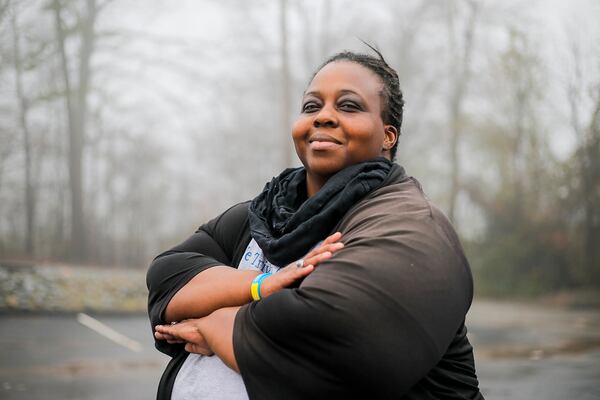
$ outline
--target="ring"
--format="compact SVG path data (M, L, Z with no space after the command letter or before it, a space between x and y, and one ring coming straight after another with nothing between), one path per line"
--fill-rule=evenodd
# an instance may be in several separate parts
M296 261L296 267L298 268L302 268L304 265L304 259L300 259Z

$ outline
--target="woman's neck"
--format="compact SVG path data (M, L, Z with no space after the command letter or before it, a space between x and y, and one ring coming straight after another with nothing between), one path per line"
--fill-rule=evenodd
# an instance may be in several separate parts
M306 182L307 188L307 194L309 198L316 194L325 184L329 178L329 176L324 176L314 175L307 172Z

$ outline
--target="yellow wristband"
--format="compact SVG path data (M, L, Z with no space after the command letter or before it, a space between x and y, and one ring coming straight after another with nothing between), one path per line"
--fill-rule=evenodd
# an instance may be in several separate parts
M259 275L254 278L251 284L251 293L253 300L257 301L261 299L261 295L260 290L262 282L265 278L271 275L271 273L264 273Z

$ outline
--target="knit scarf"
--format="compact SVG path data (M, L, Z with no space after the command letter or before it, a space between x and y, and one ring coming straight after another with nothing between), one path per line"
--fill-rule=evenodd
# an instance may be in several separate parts
M307 198L306 185L306 172L304 167L287 169L266 184L264 189L249 205L249 219L251 234L258 244L269 262L282 267L304 256L311 248L328 235L350 208L369 193L383 184L395 164L382 157L349 166L329 178L325 184L314 196Z

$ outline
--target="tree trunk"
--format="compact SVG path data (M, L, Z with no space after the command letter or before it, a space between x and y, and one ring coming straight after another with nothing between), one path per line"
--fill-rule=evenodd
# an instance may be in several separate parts
M281 111L282 129L280 133L283 136L277 140L283 143L281 150L283 153L283 168L291 167L293 162L292 153L289 145L290 141L291 120L290 113L290 85L291 83L289 65L288 46L287 23L287 0L280 0L280 32L281 42L280 47L281 69Z
M473 40L478 8L474 1L469 1L470 13L468 22L464 32L464 46L461 59L453 59L451 55L456 54L457 50L456 40L454 36L454 16L451 9L449 10L448 19L448 26L450 41L450 75L453 80L453 85L449 101L450 133L450 188L448 217L453 222L455 221L456 205L458 196L460 189L460 174L461 170L460 159L460 146L462 127L462 106L466 93L468 83L470 79L470 67L473 44Z
M567 97L570 108L570 122L578 143L576 157L578 171L581 181L577 198L583 209L583 219L581 228L582 242L581 252L582 258L580 270L576 273L582 282L600 285L600 252L598 245L600 238L600 181L600 95L599 92L589 125L586 130L581 120L581 96L584 91L583 76L581 65L581 53L578 41L571 41L570 46L574 68L571 81L567 88Z
M80 47L78 56L78 88L74 90L71 83L69 67L65 46L66 34L63 28L61 13L62 9L58 0L54 0L53 6L55 15L55 23L65 90L65 98L68 117L69 143L69 155L68 159L69 181L71 204L71 257L77 261L83 261L87 259L88 251L87 233L85 224L83 186L83 147L85 135L85 123L87 107L87 95L89 90L91 74L90 67L90 62L94 46L94 26L96 18L96 7L95 0L86 0L87 14L80 22Z
M16 90L19 106L19 122L23 136L23 148L25 159L24 171L25 185L25 207L26 211L25 250L28 255L33 256L35 251L34 244L35 208L35 193L32 174L31 138L28 123L28 112L29 106L23 90L22 75L23 71L20 48L20 41L17 20L17 8L15 4L13 8L11 22L13 33L13 41L14 63Z
M581 171L582 175L582 183L584 207L584 266L586 271L586 275L594 285L600 286L600 248L598 245L600 242L600 93L598 93L598 98L595 105L592 117L584 143L580 157L584 158L585 169Z

